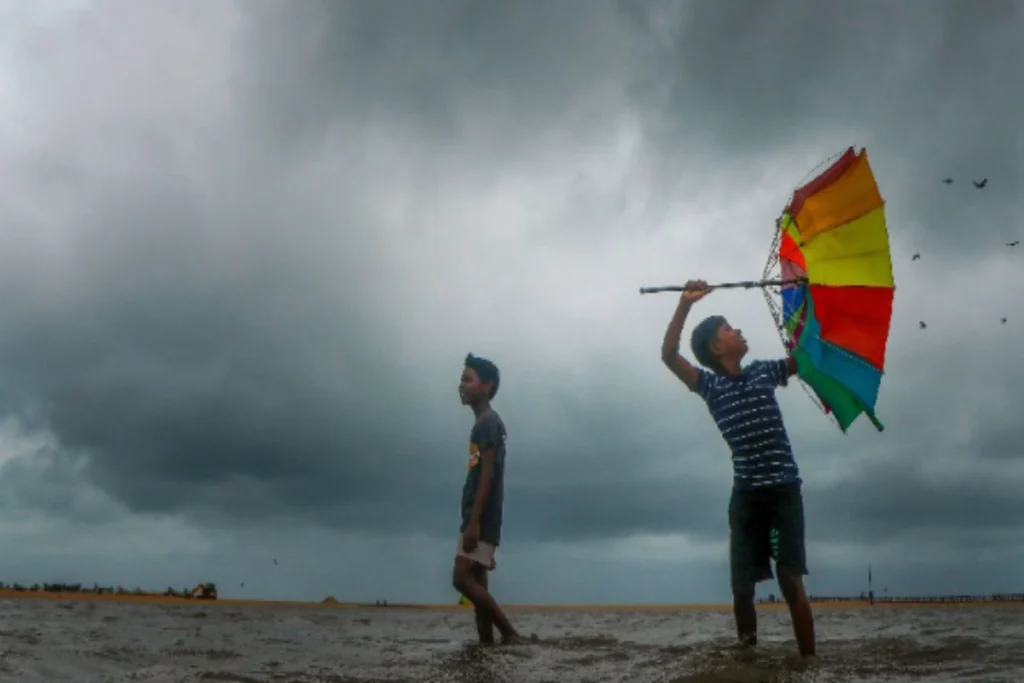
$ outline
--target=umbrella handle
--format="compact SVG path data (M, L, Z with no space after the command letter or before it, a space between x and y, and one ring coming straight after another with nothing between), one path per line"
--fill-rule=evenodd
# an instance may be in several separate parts
M796 278L794 279L774 279L754 281L747 281L727 282L709 286L709 290L720 289L729 289L740 288L747 289L800 284L805 284L809 281L805 278ZM687 286L676 285L671 286L647 287L640 287L640 295L667 292L681 292L688 291Z

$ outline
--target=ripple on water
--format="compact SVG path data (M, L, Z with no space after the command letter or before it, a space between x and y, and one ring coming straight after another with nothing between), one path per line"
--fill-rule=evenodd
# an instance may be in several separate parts
M809 664L797 658L786 611L766 609L760 613L761 645L754 653L732 650L733 626L728 612L514 612L514 619L521 631L540 635L540 642L507 648L476 647L471 613L397 609L323 610L292 608L235 608L56 602L52 600L13 600L5 602L0 633L6 645L0 664L0 679L30 682L151 681L178 680L365 683L389 681L446 681L470 683L514 683L627 681L641 683L792 681L838 682L971 680L976 681L1024 680L1024 657L1017 646L1024 634L1024 612L1015 607L975 607L840 609L820 610L816 616L820 661Z

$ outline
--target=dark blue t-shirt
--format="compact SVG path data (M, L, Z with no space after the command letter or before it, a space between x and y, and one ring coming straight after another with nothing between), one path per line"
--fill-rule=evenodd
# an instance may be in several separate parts
M465 532L475 501L482 469L481 454L489 450L494 450L494 467L492 483L480 520L480 540L497 546L500 541L503 511L503 490L507 433L505 427L499 415L494 410L489 410L478 418L471 431L470 437L468 470L463 488L461 505L462 521L459 532Z
M787 360L751 362L738 377L720 375L699 369L698 393L704 400L732 454L735 490L751 490L769 486L798 485L801 481L775 393L776 389L788 383Z

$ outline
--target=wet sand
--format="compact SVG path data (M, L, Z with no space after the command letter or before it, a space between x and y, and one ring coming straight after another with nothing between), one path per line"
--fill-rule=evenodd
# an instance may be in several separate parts
M536 634L540 641L522 646L485 648L474 646L472 616L469 609L445 606L443 610L386 607L309 609L317 603L264 605L233 601L164 601L130 596L103 596L99 599L24 599L0 601L1 681L54 682L188 681L373 683L387 681L514 683L623 681L645 683L796 681L1024 681L1024 654L1018 646L1024 636L1024 611L979 605L838 607L817 610L820 660L808 669L796 657L787 611L771 606L760 611L762 645L754 653L734 653L731 616L728 610L667 609L663 606L622 609L513 609L512 619L523 632Z

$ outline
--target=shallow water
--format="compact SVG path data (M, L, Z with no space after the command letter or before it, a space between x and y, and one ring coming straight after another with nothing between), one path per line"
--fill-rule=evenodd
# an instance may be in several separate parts
M732 616L726 612L596 612L578 611L510 612L510 617L523 633L538 635L540 642L509 648L476 648L471 613L374 608L364 610L245 607L206 605L170 606L24 599L4 601L0 607L0 680L29 682L212 681L243 683L270 681L344 683L396 681L510 683L627 681L669 683L757 683L763 681L928 681L1024 681L1024 607L829 608L816 610L820 659L807 669L798 659L785 610L760 610L760 646L755 654L732 653Z

